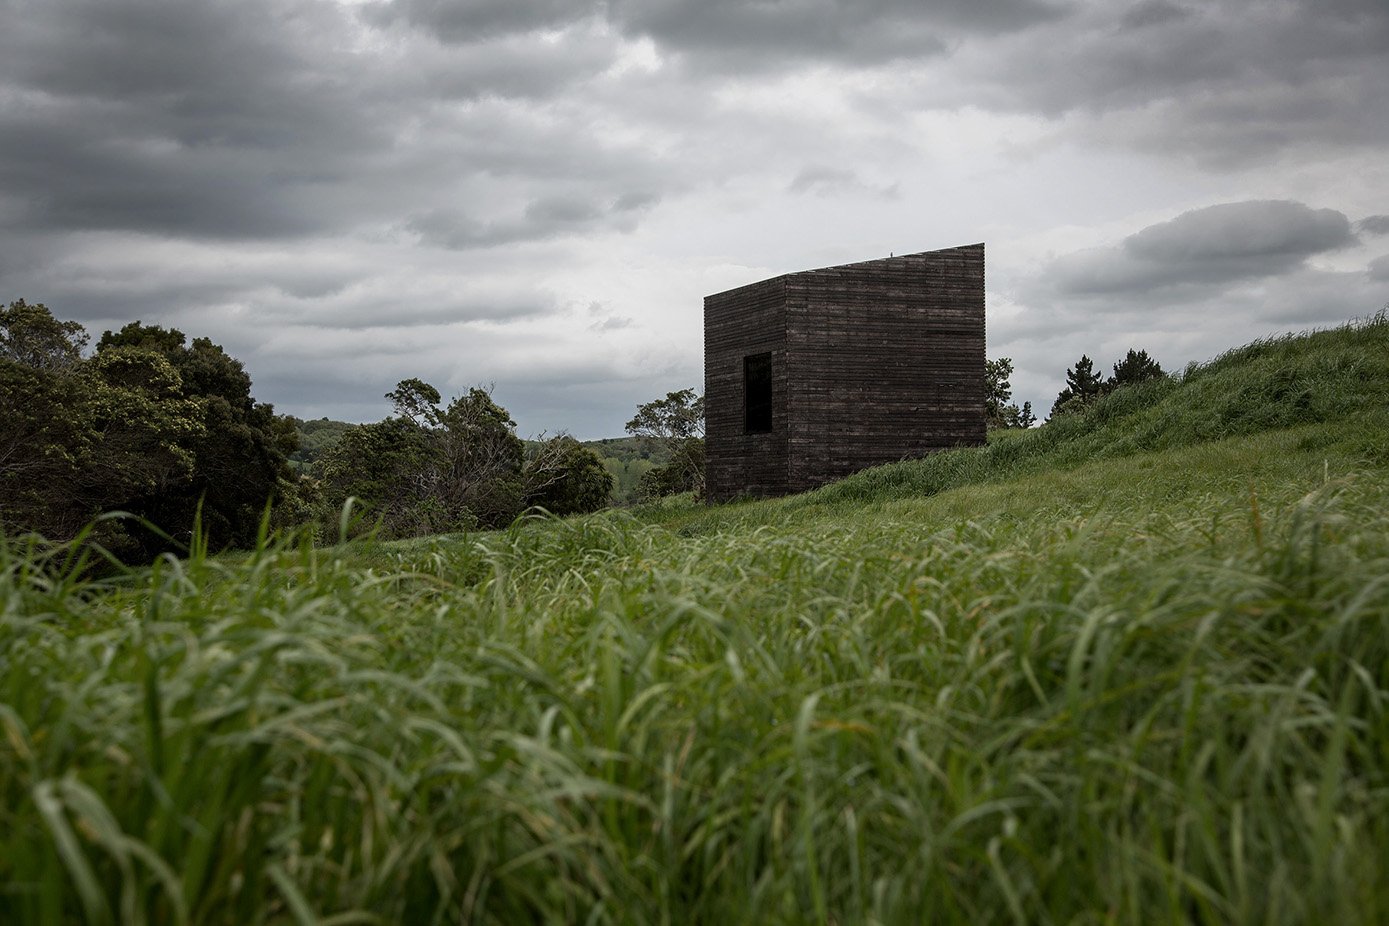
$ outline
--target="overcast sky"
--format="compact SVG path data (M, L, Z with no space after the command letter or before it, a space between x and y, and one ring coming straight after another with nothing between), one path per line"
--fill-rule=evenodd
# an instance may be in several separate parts
M988 356L1013 358L1015 397L1046 414L1069 366L1084 352L1106 371L1132 346L1177 369L1258 337L1374 314L1389 298L1389 2L1364 0L462 0L0 0L0 299L37 301L99 333L137 319L213 338L247 366L257 398L300 417L377 421L390 411L383 394L405 377L421 377L449 395L490 383L525 435L566 430L583 439L618 436L639 403L702 382L702 297L781 273L984 241L987 246Z

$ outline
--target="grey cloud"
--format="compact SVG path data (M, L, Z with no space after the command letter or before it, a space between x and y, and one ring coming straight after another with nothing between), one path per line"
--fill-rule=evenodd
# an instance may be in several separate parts
M793 193L820 196L843 195L865 195L878 198L890 199L898 197L898 188L896 184L877 187L865 182L852 170L821 165L810 165L801 169L787 186L788 191Z
M1121 25L1124 29L1140 29L1147 26L1154 26L1189 18L1194 14L1192 8L1163 0L1142 0L1125 11L1120 21Z
M25 226L82 229L120 228L221 237L297 235L333 224L332 210L314 209L320 187L342 179L354 154L382 148L390 141L370 119L371 103L343 59L323 53L323 45L346 41L344 17L336 6L310 0L181 3L167 0L18 0L0 32L0 185L9 191Z
M946 53L959 35L975 32L1009 32L1060 16L1058 5L1037 0L945 0L927 5L911 0L790 0L778 3L748 3L743 0L614 0L611 6L613 19L625 32L650 36L668 50L698 56L702 66L754 71L777 67L808 58L877 65L892 59L926 57Z
M507 33L554 29L592 16L600 5L564 0L394 0L394 2L377 2L366 5L363 11L368 20L380 26L403 22L432 33L449 42L474 42Z
M1375 282L1389 282L1389 255L1384 255L1371 261L1368 268L1368 277Z
M514 108L501 101L521 97L543 100L610 66L619 40L583 28L557 38L504 34L451 54L417 35L380 37L363 28L348 5L320 0L6 0L0 50L0 228L40 231L130 230L160 236L245 240L344 233L362 226L390 228L422 203L476 191L456 188L494 172L530 182L543 177L607 178L608 197L622 197L623 228L640 218L630 178L650 176L648 155L595 134L580 109L546 113L543 103ZM542 201L537 215L494 236L514 240L534 230L545 237L553 224ZM635 194L652 203L658 195L653 187Z
M1045 276L1059 291L1072 294L1140 293L1156 289L1221 286L1238 281L1280 275L1300 267L1310 256L1347 247L1356 241L1344 214L1330 209L1314 210L1300 203L1285 201L1251 201L1216 205L1187 212L1170 221L1150 226L1126 238L1119 247L1084 251L1056 260Z
M1340 212L1330 209L1313 210L1301 203L1289 201L1250 201L1216 205L1187 212L1170 221L1147 227L1125 240L1124 249L1138 259L1173 264L1189 263L1194 260L1233 260L1270 258L1276 261L1300 261L1311 255L1354 244L1348 219Z
M419 305L398 305L388 310L377 298L345 298L327 307L294 302L266 313L274 322L302 324L309 327L358 330L367 329L384 329L401 330L425 326L476 323L500 324L555 312L554 298L548 294L536 292L484 294L443 299ZM367 347L367 352L376 351L376 347Z
M1389 235L1389 215L1371 215L1357 221L1354 226L1356 232L1363 235L1374 236Z
M951 71L922 89L928 99L979 105L992 110L1084 116L1073 125L1076 139L1087 145L1110 144L1193 158L1222 169L1272 159L1286 150L1381 146L1389 141L1389 101L1380 75L1389 72L1389 6L1378 0L1344 0L1257 4L1239 0L1216 0L1188 7L1160 0L1147 0L1126 7L1106 1L1075 4L1067 20L1040 26L1024 35L995 37L963 46L951 61Z
M585 233L602 229L628 232L634 227L635 217L659 200L655 195L643 192L626 192L606 204L590 196L567 194L553 194L530 200L519 217L483 221L454 209L435 209L414 214L406 222L406 228L431 245L457 250L494 247L524 241L535 241Z
M381 27L404 23L453 44L473 44L507 33L561 30L584 21L603 22L624 35L650 37L666 52L687 56L695 69L723 73L775 69L810 59L877 65L895 58L916 58L945 53L960 34L1012 31L1062 16L1061 4L1039 0L940 0L928 5L910 0L784 0L774 3L750 3L745 0L621 0L577 2L566 0L396 0L390 3L372 3L364 9L367 20Z

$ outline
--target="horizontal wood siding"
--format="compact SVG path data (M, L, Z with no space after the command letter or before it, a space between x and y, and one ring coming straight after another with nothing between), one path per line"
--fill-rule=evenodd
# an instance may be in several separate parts
M872 466L984 440L984 246L979 244L789 274L705 298L705 336L708 498L716 502L745 494L768 496L807 490ZM771 434L745 434L743 358L771 351L773 364L773 426Z
M705 298L706 496L711 501L724 501L744 495L764 497L787 494L787 423L785 402L787 391L785 277L778 277ZM772 361L772 430L766 434L745 432L744 357L770 352Z
M788 490L805 491L862 469L960 445L984 442L984 249L982 244L797 273L788 277L787 351L790 363Z

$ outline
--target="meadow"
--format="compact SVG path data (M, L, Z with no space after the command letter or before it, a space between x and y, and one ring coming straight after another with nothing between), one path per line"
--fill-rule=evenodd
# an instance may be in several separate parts
M1083 415L996 436L987 445L872 470L804 496L707 508L686 499L568 519L528 517L502 532L316 547L308 535L267 536L250 555L165 557L148 568L94 570L91 549L12 537L0 545L0 922L173 924L542 923L644 924L1145 923L1375 923L1389 921L1389 323L1383 314L1338 329L1262 340L1172 378L1114 392Z

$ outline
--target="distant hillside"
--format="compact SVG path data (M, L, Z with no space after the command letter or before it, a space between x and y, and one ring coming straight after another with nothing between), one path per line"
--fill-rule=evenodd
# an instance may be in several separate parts
M303 420L290 416L299 435L300 449L289 458L290 465L297 470L304 472L312 472L313 464L338 442L344 432L357 425L350 423L331 420L325 417L317 420Z

